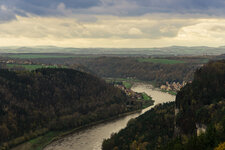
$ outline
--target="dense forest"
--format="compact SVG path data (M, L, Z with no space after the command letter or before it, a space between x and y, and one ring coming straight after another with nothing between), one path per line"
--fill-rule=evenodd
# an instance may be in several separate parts
M176 141L172 142L170 149L175 149L173 148L177 146L184 147L181 149L195 149L199 147L202 149L212 149L221 142L225 142L225 60L221 60L223 61L211 62L199 69L195 72L194 79L192 83L187 85L177 94L176 101L176 108L179 112L176 116L176 127L178 131L176 131L180 139ZM198 132L205 127L206 129L206 133L202 135Z
M88 62L84 65L91 69L96 70L96 71L100 76L105 77L118 77L123 78L130 77L134 77L140 80L147 81L154 81L157 83L163 84L167 81L171 82L175 81L177 82L188 81L192 79L193 71L194 66L193 65L180 63L181 64L164 64L156 63L144 62L140 62L136 59L128 58L113 58L101 57L103 58L98 58L93 62Z
M140 80L147 81L153 81L159 85L164 84L166 81L171 82L178 82L189 81L193 79L193 74L195 69L199 67L202 63L199 62L199 58L194 58L190 59L184 58L168 58L171 59L178 59L178 61L184 60L188 63L180 63L170 64L158 63L138 61L145 58L138 57L86 57L82 58L76 57L78 58L70 58L64 59L66 58L57 59L53 58L47 59L41 58L31 60L36 63L55 64L59 64L69 66L76 64L83 66L92 72L101 77L123 78L132 77Z
M133 99L129 98L119 89L92 75L71 69L53 68L49 69L40 69L33 71L19 71L18 72L0 69L0 145L0 149L15 145L45 133L51 130L56 130L69 129L85 125L99 120L103 120L117 115L126 112L141 108L141 104ZM126 106L131 100L133 105Z
M183 133L188 134L193 134L195 130L196 123L201 124L210 124L212 120L219 121L214 119L216 119L209 111L208 107L210 106L211 109L219 107L219 102L223 102L225 98L225 61L219 61L217 62L211 62L196 71L194 77L192 84L189 84L182 89L177 95L176 100L176 107L179 111L177 118L177 124L180 128Z
M155 107L144 114L135 119L131 119L128 123L126 128L121 130L120 132L112 135L110 139L104 140L102 147L103 150L136 150L155 149L160 148L160 146L168 142L173 136L174 110L174 102L170 102L172 103L166 103L162 105L161 104L156 106Z
M134 150L138 149L142 150L149 149L187 150L194 149L202 150L204 149L211 150L217 147L224 147L225 137L225 62L223 59L222 61L210 62L199 69L196 70L193 82L187 85L178 92L175 103L163 104L152 109L143 115L128 123L127 127L103 142L103 149L108 150L112 149L127 150L127 149Z
M131 57L111 55L106 56L96 55L73 55L65 57L63 54L27 54L19 55L11 54L13 58L9 57L0 57L1 61L11 60L15 63L21 64L23 62L27 63L28 62L39 65L58 65L70 68L73 68L93 73L101 77L119 78L123 78L132 77L140 80L147 81L155 82L157 86L164 84L168 81L169 82L178 82L189 81L193 79L193 74L195 70L211 59L221 59L211 56L201 56L197 57L191 56L187 57L183 56L167 56L162 57L140 56L133 56ZM50 57L52 56L58 56L56 57ZM20 67L16 69L21 69ZM8 66L9 64L5 65Z

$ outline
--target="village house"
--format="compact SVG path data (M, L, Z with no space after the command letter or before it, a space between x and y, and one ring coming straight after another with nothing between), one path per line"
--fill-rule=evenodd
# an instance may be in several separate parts
M175 82L172 83L166 82L166 85L161 85L160 88L161 90L172 91L176 91L177 92L178 91L188 83L184 81L180 84L178 81L177 83Z

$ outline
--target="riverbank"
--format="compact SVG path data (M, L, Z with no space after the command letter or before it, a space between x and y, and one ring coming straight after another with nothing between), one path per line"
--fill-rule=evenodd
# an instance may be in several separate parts
M136 83L141 83L150 84L154 86L152 87L158 87L156 82L154 81L148 81L140 80L135 78L129 77L131 78L104 78L104 80L108 83L114 83L112 84L120 82L123 84L124 84L125 87L129 89Z
M172 95L175 95L176 97L177 92L176 92L172 90L166 90L160 89L160 84L159 86L156 82L152 81L144 81L134 78L105 78L106 82L116 84L117 82L117 84L119 83L124 85L127 89L131 89L132 86L138 83L151 84L154 88L158 88L163 92L168 93Z
M105 78L106 82L114 85L114 87L116 87L123 91L127 96L132 98L134 99L141 100L142 105L142 109L146 108L154 104L154 100L152 100L152 97L148 95L144 92L139 93L132 90L131 91L132 86L138 83L145 83L145 82L132 78L126 78L128 79L122 78Z
M146 83L142 82L138 82L134 84L131 89L136 92L144 92L148 95L152 97L155 102L154 105L156 105L160 103L168 102L176 100L175 99L175 95L174 95L171 93L165 92L151 84Z
M96 125L107 122L112 121L119 118L127 116L133 114L138 113L142 113L140 112L144 109L140 109L133 111L124 113L107 119L94 122L86 125L69 130L59 131L50 131L45 134L44 134L26 142L18 145L15 147L11 148L11 150L26 150L30 149L35 150L41 150L45 148L48 145L54 142L72 134L81 130L86 130L84 129L89 128Z
M33 140L26 142L29 144L23 144L30 146L31 144L36 147L29 148L25 147L18 147L12 150L25 150L29 149L40 150L44 148L46 150L73 150L75 149L84 150L88 149L93 150L100 150L103 139L109 138L112 133L116 133L120 130L126 127L127 122L132 118L135 118L147 111L156 105L156 104L170 101L174 101L175 97L167 93L161 92L158 88L154 88L151 84L141 83L135 83L132 88L136 92L144 92L152 97L155 101L154 105L151 106L145 109L133 111L118 115L103 121L99 121L82 127L71 130L65 131L58 133L49 133Z
M75 150L73 149L82 150L101 150L102 143L104 139L108 139L114 133L118 133L121 129L125 128L130 119L135 118L139 116L152 108L156 105L160 103L174 101L176 97L167 93L161 92L158 88L154 88L151 84L141 83L137 83L133 85L132 89L136 92L144 92L152 97L155 101L154 105L142 110L141 113L138 113L126 116L116 120L107 122L106 123L97 125L75 133L65 137L52 143L47 146L44 150Z
M175 96L177 95L177 92L173 91L162 90L161 88L162 93L163 92L168 93Z

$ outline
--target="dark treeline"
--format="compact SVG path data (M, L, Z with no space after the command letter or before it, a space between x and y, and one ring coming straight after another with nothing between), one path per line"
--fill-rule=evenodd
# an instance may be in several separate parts
M223 100L219 102L214 104L208 105L206 105L200 109L197 110L197 116L192 119L195 119L196 123L201 124L201 122L207 122L205 121L209 122L205 124L207 128L206 127L206 132L199 135L195 134L197 129L195 129L195 133L191 134L186 134L182 133L174 139L169 142L164 146L160 149L165 150L212 150L220 144L225 143L225 100ZM185 127L187 130L187 125L183 123L182 127ZM190 127L190 132L192 132L192 127ZM224 146L223 148L217 150L224 150ZM185 122L186 118L182 118ZM190 117L187 118L187 119L190 119Z
M125 150L134 150L139 149L143 150L147 149L178 150L211 150L218 146L221 143L225 142L225 61L223 60L209 63L196 71L193 82L187 85L178 92L175 103L164 104L149 111L128 124L127 127L103 142L103 149L108 150L114 149ZM206 132L199 133L199 127L205 127ZM179 112L175 117L174 111L175 107Z
M172 103L166 103L162 105L161 104L156 106L155 107L144 114L135 119L131 119L128 123L126 128L121 130L120 132L112 135L110 139L104 140L104 141L102 146L103 150L138 150L155 149L159 148L166 143L173 137L174 129L173 122L174 124L174 106L175 106L174 102L170 102Z
M141 80L148 81L154 81L161 84L165 83L167 81L171 82L175 81L177 82L181 82L185 80L187 81L192 79L193 71L194 66L193 66L189 64L164 64L145 62L140 62L136 59L132 58L112 58L102 57L104 58L100 58L94 59L96 60L92 62L88 62L84 65L91 69L96 70L98 74L99 75L103 77L118 77L123 78L130 77L134 77Z
M95 58L83 58L51 59L34 59L33 61L37 63L41 63L39 62L50 64L62 64L67 65L78 64L82 65L96 74L101 77L110 77L119 78L134 77L140 80L147 81L154 81L160 85L161 84L165 84L166 81L173 82L177 82L188 81L192 80L194 71L199 65L195 59L191 60L190 59L188 63L172 64L165 64L146 62L139 62L137 59L141 57L97 57ZM191 63L192 60L195 63Z
M217 105L218 102L223 101L224 101L225 97L225 61L218 61L216 62L211 62L199 69L195 72L194 79L192 83L187 85L183 88L181 90L177 95L176 100L176 106L180 111L177 117L177 124L180 128L183 133L188 134L192 134L196 131L195 130L196 123L206 124L210 124L212 119L214 120L217 118L211 118L212 116L207 108L207 106L213 107L210 109L216 109L214 105Z
M33 71L24 71L17 72L0 69L0 147L2 146L6 147L10 145L15 145L52 130L69 129L82 126L99 120L103 120L117 115L126 112L142 108L138 102L128 108L126 104L133 99L128 98L122 91L108 84L104 81L89 74L70 69L52 69L40 69Z
M167 149L179 149L183 150L196 149L212 149L222 142L225 142L225 60L221 61L211 62L196 71L192 84L187 85L177 94L176 101L176 108L180 110L176 118L176 124L179 131L179 138L171 142L167 147ZM199 127L196 126L207 126L206 133L199 136L197 136L197 131Z

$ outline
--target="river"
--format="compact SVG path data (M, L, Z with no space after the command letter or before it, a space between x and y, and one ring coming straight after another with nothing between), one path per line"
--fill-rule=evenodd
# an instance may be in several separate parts
M101 150L101 146L104 139L109 138L111 134L117 132L126 127L127 122L132 118L135 118L152 108L155 106L151 106L143 110L139 113L136 113L123 117L104 123L99 124L74 133L63 138L48 145L44 150ZM144 83L137 83L132 86L132 90L136 92L144 92L152 97L155 101L154 105L165 102L173 101L175 100L175 96L162 92L158 89L153 88L152 85Z

